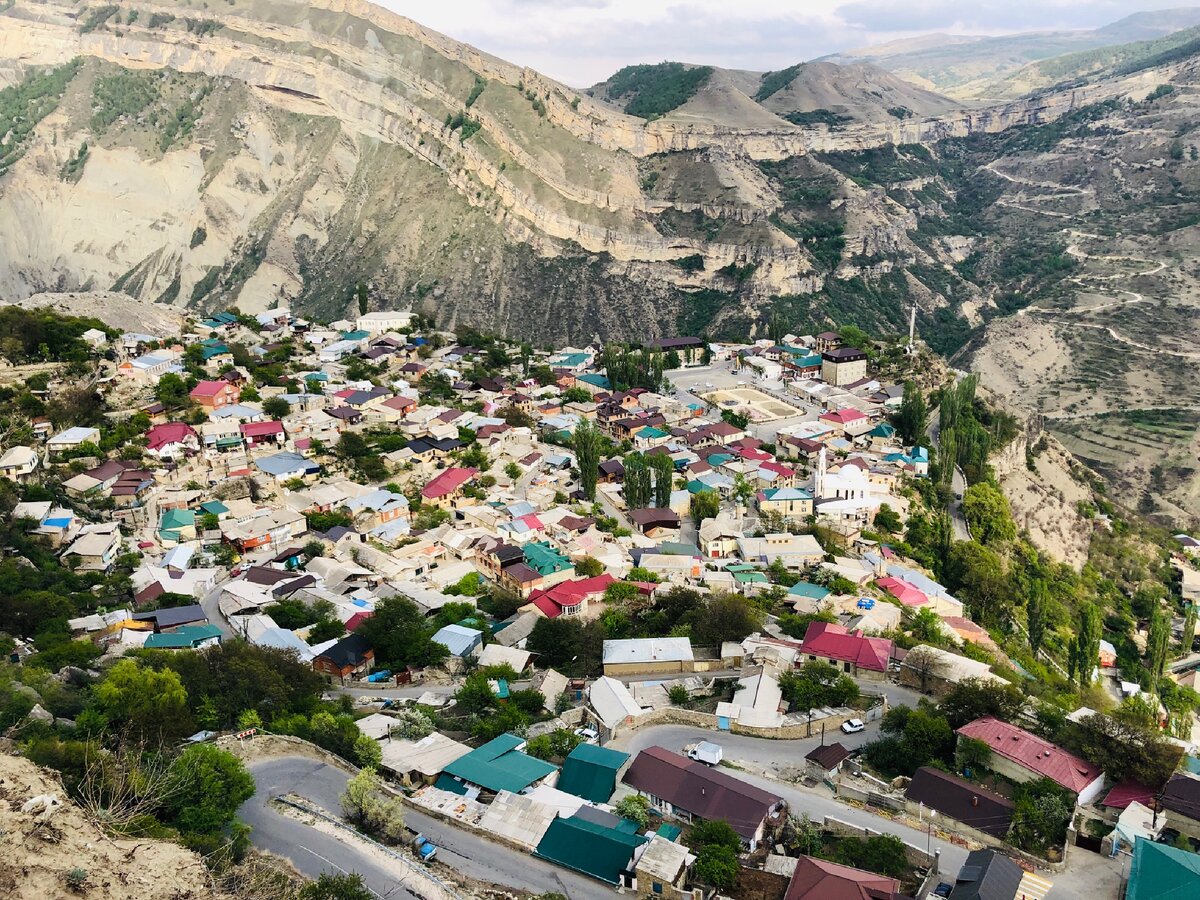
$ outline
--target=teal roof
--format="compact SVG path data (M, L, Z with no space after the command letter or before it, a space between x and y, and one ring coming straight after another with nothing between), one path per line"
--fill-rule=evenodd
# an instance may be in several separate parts
M531 542L524 547L524 555L527 565L542 575L549 575L564 571L572 566L569 559L558 550L546 542Z
M555 818L547 830L537 848L535 855L613 885L618 884L622 872L628 868L635 850L648 841L644 836L594 823L574 816L569 818Z
M370 336L370 332L359 330L355 330L351 331L346 331L341 333L344 340L357 341L361 341L366 339Z
M635 433L636 436L647 440L655 440L668 437L668 432L665 432L651 426L646 426Z
M682 832L680 827L670 823L664 822L659 827L656 832L657 835L673 842L678 839Z
M1132 864L1125 896L1126 900L1161 900L1200 896L1200 854L1180 850L1168 845L1155 843L1138 836L1135 842Z
M1185 769L1193 774L1200 774L1200 759L1194 756L1188 755L1183 756L1183 765Z
M214 344L216 345L204 346L201 351L202 359L206 361L215 357L227 354L231 352L227 346L223 344Z
M830 594L830 590L820 585L802 581L795 584L788 591L789 595L794 596L802 597L815 600L822 600Z
M729 462L735 458L733 455L726 453L719 452L708 456L706 461L712 466L716 467L725 463Z
M160 523L160 532L181 530L181 529L195 526L195 514L192 510L180 509L170 509L163 513Z
M557 789L596 803L606 803L614 792L617 773L629 758L628 754L618 751L585 743L577 746L565 759L557 785Z
M525 744L524 738L506 733L467 754L445 767L444 772L462 781L477 785L491 791L505 790L518 793L557 770L554 765L524 754L517 749Z
M459 795L466 795L469 786L444 773L441 773L433 786L438 789Z
M229 511L228 507L219 500L211 500L200 504L200 510L205 513L220 515Z
M551 359L549 363L552 367L556 366L573 368L583 365L588 362L590 358L588 354L584 353L574 353L570 354L560 354Z
M611 384L606 376L590 373L577 376L576 380L607 390L611 388Z
M762 572L755 571L751 572L743 572L735 573L734 577L737 582L741 584L752 583L767 583L768 579Z
M144 645L146 649L186 649L191 648L204 641L221 636L221 630L213 624L183 625L171 633L154 634L149 635Z
M868 434L873 437L890 438L896 434L896 429L888 423L884 422L880 422Z

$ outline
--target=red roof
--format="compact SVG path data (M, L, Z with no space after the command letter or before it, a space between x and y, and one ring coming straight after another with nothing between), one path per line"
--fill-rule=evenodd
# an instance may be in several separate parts
M1120 809L1125 809L1133 802L1138 802L1148 807L1153 805L1156 792L1135 781L1124 781L1112 787L1107 794L1101 804L1106 807Z
M617 581L611 574L606 573L590 578L562 582L548 589L534 591L530 596L530 601L549 618L554 618L561 614L563 607L577 605L585 599L603 595L608 586Z
M247 437L261 437L284 433L283 423L272 421L245 423L240 426L242 434Z
M234 387L227 382L218 380L216 381L200 381L190 392L190 397L214 397L227 389Z
M861 630L852 633L838 623L812 622L808 626L803 643L803 653L855 664L859 668L886 673L893 648L893 642L888 639L864 636Z
M744 433L743 429L738 428L730 423L722 422L716 422L701 430L706 434L721 437L731 437L731 436Z
M776 473L785 477L792 477L797 474L795 470L789 467L774 461L762 462L760 469Z
M353 614L346 622L345 627L347 632L353 632L365 621L375 614L370 611L364 611Z
M875 580L876 584L905 605L912 607L926 605L929 601L927 595L911 584L899 578L889 576Z
M153 426L147 433L147 450L158 450L167 445L181 442L190 436L195 438L196 434L191 426L181 422L172 422Z
M348 388L335 392L331 395L340 399L345 399L355 393L356 393L355 389Z
M862 420L868 417L859 410L851 408L844 408L839 410L831 412L826 412L819 417L821 420L844 425Z
M1098 767L1058 746L1018 727L988 715L958 729L958 734L985 742L997 755L1009 760L1039 775L1049 778L1074 793L1081 792L1103 774Z
M474 468L448 468L440 473L426 485L422 492L423 497L429 499L435 499L447 496L454 493L474 477L478 470Z

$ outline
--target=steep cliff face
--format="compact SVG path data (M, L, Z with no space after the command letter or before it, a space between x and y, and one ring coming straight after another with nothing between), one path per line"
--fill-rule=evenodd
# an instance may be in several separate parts
M776 299L840 291L836 283L884 277L909 261L938 266L941 260L909 239L924 213L838 170L824 171L834 191L820 204L776 176L794 160L990 132L1058 117L1082 103L1130 90L1130 83L1110 83L986 110L960 111L838 128L793 126L769 114L749 124L715 106L646 122L359 0L235 0L213 7L201 1L74 6L55 1L17 0L0 12L0 77L21 91L52 67L66 76L50 112L40 108L34 129L0 121L0 240L0 296L15 299L41 290L118 289L140 298L181 305L263 307L284 300L327 315L344 312L354 284L366 282L374 305L418 305L447 322L464 322L546 340L755 326ZM925 292L929 311L949 303L943 292Z

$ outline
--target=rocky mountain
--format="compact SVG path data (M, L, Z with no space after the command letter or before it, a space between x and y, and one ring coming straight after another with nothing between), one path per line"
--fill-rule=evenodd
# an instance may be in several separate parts
M971 366L1133 499L1176 517L1200 513L1197 432L1196 392L1200 136L1196 135L1200 58L1183 46L998 105L966 109L865 66L804 65L765 75L678 64L638 67L591 97L357 0L241 0L205 7L202 0L105 5L13 0L0 13L0 299L16 301L44 291L114 291L176 307L261 309L280 301L332 318L354 312L361 283L371 308L412 306L450 328L463 324L545 343L689 333L734 338L852 323L879 333L902 331L915 304L920 336L958 363Z
M868 62L921 86L967 101L1005 96L994 92L993 84L1031 64L1069 54L1086 52L1127 43L1153 40L1200 24L1200 6L1136 13L1097 29L1064 31L1029 32L995 36L976 36L935 34L894 41L831 55L825 59L836 63Z

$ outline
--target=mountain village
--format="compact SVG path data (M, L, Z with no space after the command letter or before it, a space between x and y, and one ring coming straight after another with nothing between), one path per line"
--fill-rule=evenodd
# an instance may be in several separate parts
M8 444L0 468L20 496L9 518L73 572L104 576L128 566L130 595L66 623L72 639L96 648L79 672L150 651L207 653L241 643L286 653L324 679L326 700L351 712L360 737L349 757L308 745L340 766L370 765L423 826L419 842L398 841L428 896L470 892L457 878L489 879L469 858L526 857L530 871L554 871L567 896L713 897L836 898L1184 897L1200 893L1200 766L1193 713L1178 718L1152 698L1168 761L1154 783L1117 773L1045 737L1046 714L1021 685L1030 676L1000 648L966 603L906 553L900 537L929 504L938 423L906 437L895 422L914 388L901 381L922 349L910 340L887 347L850 332L776 336L736 346L682 335L634 349L600 345L537 350L470 332L442 333L409 312L375 312L323 325L278 308L252 316L230 311L191 321L183 333L124 333L96 327L80 335L102 374L89 388L125 415L59 427L33 415L26 443ZM188 745L215 742L252 755L290 732L252 709L232 728L212 727L184 737ZM1101 640L1083 667L1115 705L1143 692L1121 676L1115 648ZM1183 540L1176 559L1187 603L1200 602L1196 540ZM956 471L947 506L954 539L969 540L973 521ZM905 775L868 748L879 740L917 760ZM46 647L17 637L10 664L30 665ZM1104 718L1083 706L1065 717L1086 730ZM1200 667L1183 664L1169 676L1190 690ZM44 401L66 386L56 374L36 387ZM70 727L38 704L29 719ZM1190 660L1188 621L1171 622ZM317 813L298 786L290 802Z

